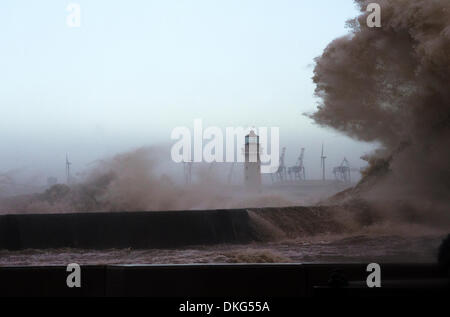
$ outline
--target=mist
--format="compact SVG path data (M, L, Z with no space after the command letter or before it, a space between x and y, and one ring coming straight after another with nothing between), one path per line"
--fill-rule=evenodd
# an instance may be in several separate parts
M205 0L186 3L177 0L157 1L134 1L126 6L106 0L82 1L82 23L80 28L69 28L66 24L66 4L48 2L23 4L16 1L5 0L0 11L0 24L6 31L0 45L4 58L0 60L0 104L3 122L0 126L0 175L13 171L18 183L45 186L49 177L56 177L60 183L65 183L65 158L68 153L74 177L80 177L94 162L143 147L169 143L172 129L181 126L192 127L194 119L201 118L206 126L229 127L280 127L280 147L287 147L287 164L294 165L302 147L306 147L305 160L307 179L320 179L320 151L323 142L327 157L328 177L332 179L331 167L339 165L345 156L356 169L366 165L359 157L371 151L372 147L314 125L303 113L315 109L312 61L331 40L347 32L343 22L356 12L352 1L325 0L320 2L282 0L278 1L228 1L218 4Z
M93 162L69 185L62 183L51 186L45 186L37 190L32 186L28 192L16 186L16 193L7 196L0 200L0 213L52 213L113 211L144 211L247 208L268 207L281 207L313 204L345 188L340 184L325 186L320 190L299 194L295 189L289 190L272 186L270 175L265 175L263 181L266 185L259 193L243 186L244 177L243 166L237 163L230 178L231 163L194 163L192 169L192 182L186 185L183 173L183 165L170 161L170 146L154 146L142 147Z

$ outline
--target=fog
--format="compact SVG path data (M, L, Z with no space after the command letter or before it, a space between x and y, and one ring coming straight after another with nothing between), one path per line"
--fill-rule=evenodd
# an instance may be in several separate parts
M358 142L316 125L302 114L314 111L318 100L314 96L313 61L332 39L347 33L344 21L357 13L353 1L324 1L317 3L310 1L229 1L214 5L207 1L200 0L188 4L180 1L132 1L125 6L107 1L78 1L81 7L81 27L72 29L66 25L67 11L64 3L41 2L24 5L15 1L1 1L0 26L5 32L0 43L3 57L0 61L0 107L2 111L2 123L0 127L0 174L14 175L17 184L44 185L50 176L57 177L60 182L65 182L65 158L69 155L73 176L81 178L93 162L144 147L158 145L171 146L170 133L177 125L192 128L194 118L202 118L206 126L280 127L280 147L287 147L286 165L293 165L302 147L306 147L305 160L307 179L320 178L320 150L323 142L327 159L327 178L333 177L331 171L345 156L356 169L367 164L359 158L374 149L374 144Z

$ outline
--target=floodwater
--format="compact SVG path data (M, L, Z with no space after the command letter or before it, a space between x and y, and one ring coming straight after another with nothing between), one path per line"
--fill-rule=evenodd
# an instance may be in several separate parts
M96 264L181 264L204 263L343 263L360 262L365 263L376 262L381 263L398 262L431 263L436 261L438 247L444 237L443 235L430 235L406 237L384 235L372 237L363 235L342 237L324 235L306 239L300 239L272 242L231 245L198 246L176 249L154 249L142 250L124 249L90 250L64 248L60 249L32 249L17 251L0 250L0 266L62 265L75 262L81 265Z

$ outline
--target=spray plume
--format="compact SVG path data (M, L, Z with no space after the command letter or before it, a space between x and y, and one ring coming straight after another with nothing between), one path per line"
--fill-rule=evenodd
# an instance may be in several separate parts
M377 199L381 198L415 200L425 203L438 204L450 201L450 152L448 148L450 141L450 0L414 0L378 1L381 7L382 28L369 28L366 22L368 14L366 9L370 1L355 0L362 13L356 19L346 22L351 29L350 34L334 40L316 60L313 80L316 85L315 95L321 99L317 111L310 116L320 125L330 127L359 140L379 143L383 146L368 159L372 164L368 173L386 171L367 192L365 196Z

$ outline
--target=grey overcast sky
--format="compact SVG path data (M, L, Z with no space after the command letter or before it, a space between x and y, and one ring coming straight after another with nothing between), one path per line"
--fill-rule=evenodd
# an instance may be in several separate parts
M314 58L319 55L330 41L347 33L344 22L358 13L352 0L130 0L125 1L87 0L62 1L58 0L25 1L2 0L0 4L0 104L1 114L0 137L1 143L0 172L18 168L31 175L63 177L65 154L69 153L75 171L81 171L91 161L136 147L160 143L171 144L170 133L175 126L192 127L194 118L202 118L205 126L279 126L281 133L281 146L287 146L287 164L293 165L301 147L306 147L306 167L310 177L320 177L320 144L325 143L328 167L336 166L346 156L355 168L365 164L358 157L372 149L373 145L356 142L334 132L318 127L301 113L313 111L316 105L312 77ZM81 5L81 25L78 29L66 26L67 6L71 2Z

